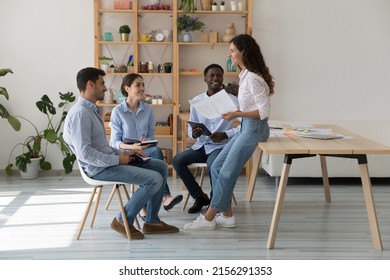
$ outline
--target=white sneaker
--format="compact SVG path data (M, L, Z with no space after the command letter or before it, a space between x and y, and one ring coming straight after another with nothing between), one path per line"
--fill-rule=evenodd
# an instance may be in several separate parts
M218 227L227 228L235 228L236 226L234 214L232 217L225 217L222 213L218 213L215 220Z
M188 231L196 231L215 230L216 228L216 223L215 219L212 221L207 221L204 216L205 215L200 214L196 220L190 223L188 223L184 225L184 229Z

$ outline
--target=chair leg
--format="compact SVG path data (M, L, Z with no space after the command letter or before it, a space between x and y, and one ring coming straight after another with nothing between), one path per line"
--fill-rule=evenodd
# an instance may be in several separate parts
M135 190L135 184L131 184L130 187L130 195L131 193L130 197L129 194L126 188L125 189L125 193L128 200L130 200L131 196L134 194ZM138 220L136 216L135 218L135 222L137 226L137 228L141 230L141 228Z
M122 186L126 197L127 201L130 200L130 196L125 184L120 185Z
M135 218L135 222L137 226L138 229L141 230L141 228L138 220L136 216Z
M107 211L111 203L116 190L116 187L115 184L111 192L107 202L106 204L106 208L105 208ZM126 198L127 198L128 201L130 198L129 194L126 188L126 185L125 184L121 184L120 186L119 184L119 187L122 186L124 190ZM134 186L132 183L132 188L134 188Z
M203 184L205 173L206 168L204 167L202 167L201 170L200 180L199 184L202 189L203 185Z
M237 206L237 201L233 192L232 197L233 201L236 206Z
M98 186L100 187L94 187L91 193L90 198L87 205L84 216L83 217L82 221L81 221L76 235L76 239L79 240L80 237L87 218L94 198L97 190L97 188L101 188L103 186Z
M100 200L103 189L103 186L99 186L98 189L98 191L94 206L93 213L90 225L91 229L93 227L95 218L97 213L98 207Z
M120 211L122 215L123 223L125 228L126 234L128 239L131 240L129 224L128 223L126 215L124 208L123 202L121 196L119 188L121 186L117 184L115 184L115 190L117 194L120 207Z
M204 180L206 168L204 167L197 167L194 172L194 178L196 179L198 174L199 168L201 171L199 185L202 189ZM183 206L183 211L184 211L188 202L190 195L188 191L187 194L187 195L184 201ZM235 205L237 206L237 201L233 192L232 198Z
M135 184L131 184L130 187L131 192L131 196L134 194L135 190Z
M106 205L105 209L108 210L108 209L110 205L116 190L116 186L114 184L114 187L113 187L107 202Z
M184 211L188 202L190 195L188 191L186 197L184 201L182 210Z
M184 211L188 202L190 195L188 191L187 190L187 195L184 201L182 210ZM199 167L196 167L193 174L195 180L196 180L199 169Z

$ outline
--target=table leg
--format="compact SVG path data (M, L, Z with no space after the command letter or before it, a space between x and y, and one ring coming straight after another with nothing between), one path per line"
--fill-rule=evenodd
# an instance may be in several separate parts
M273 249L275 243L281 211L288 179L288 176L291 164L289 163L284 163L282 171L279 185L276 199L270 229L267 242L267 248L269 249Z
M258 171L262 155L263 152L262 151L260 148L256 148L252 156L252 163L250 167L250 174L249 181L247 189L246 197L246 201L250 201L252 200Z
M327 170L326 157L322 155L320 155L321 171L322 171L323 185L325 197L326 202L331 202L331 197L329 181L328 174Z
M249 182L251 174L253 167L253 154L248 160L245 166L244 165L246 178L247 180L247 184L249 184ZM256 153L256 150L255 151Z
M366 207L368 215L369 222L372 238L373 243L375 248L380 251L383 249L382 244L381 237L378 224L373 196L372 191L370 178L368 170L367 163L359 164L360 171L363 189Z

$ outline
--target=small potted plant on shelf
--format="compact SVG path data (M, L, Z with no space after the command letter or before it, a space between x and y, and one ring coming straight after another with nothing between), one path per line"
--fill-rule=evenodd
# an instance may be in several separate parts
M177 18L177 30L179 33L183 33L183 41L186 42L191 42L191 37L189 33L191 31L201 31L205 28L205 24L202 22L197 18L193 18L186 14L184 14Z
M130 27L127 25L122 25L121 27L120 25L119 32L121 36L121 41L128 41L129 39L129 35L131 31Z
M217 2L213 2L212 5L212 11L217 11L218 7Z
M9 123L13 128L14 130L19 131L21 126L21 125L20 121L10 114L6 108L0 103L0 117L3 118L7 119ZM1 87L0 85L0 95L3 95L8 101L9 99L9 95L5 87ZM0 77L4 76L9 73L13 73L11 69L7 68L5 69L0 69Z
M63 138L62 132L60 131L67 114L66 108L68 104L73 102L76 98L71 91L65 94L59 93L61 101L58 105L58 108L55 107L50 99L47 95L43 95L41 99L35 104L39 111L46 115L47 119L47 124L43 130L38 130L38 126L33 123L27 118L20 116L15 116L31 124L34 130L34 134L27 136L23 142L17 143L11 151L6 169L6 172L9 176L13 174L13 164L11 160L13 153L18 147L22 148L21 154L17 155L15 159L15 165L20 171L22 178L29 179L37 178L39 166L43 170L52 170L52 164L46 160L47 146L49 144L53 144L59 148L63 156L63 166L65 170L65 174L72 172L73 167L76 157L71 151ZM59 120L55 122L54 118L59 108L62 108L62 112ZM35 162L36 169L32 174L30 168L33 162ZM43 141L47 141L44 146Z
M164 70L164 72L167 73L171 73L173 64L170 62L166 62L163 64Z
M220 9L221 11L225 11L225 2L223 1L221 1L220 5Z
M107 73L109 69L110 65L109 67L111 61L114 60L110 57L103 56L99 57L99 59L100 69L106 72Z

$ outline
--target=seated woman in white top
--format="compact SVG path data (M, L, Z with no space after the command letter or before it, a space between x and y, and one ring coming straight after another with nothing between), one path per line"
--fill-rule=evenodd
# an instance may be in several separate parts
M150 140L155 139L155 124L154 113L151 106L143 102L145 86L144 84L143 77L138 74L132 73L126 75L123 79L121 87L122 94L127 97L124 101L113 109L111 114L110 123L111 132L110 145L115 148L124 149L141 149L150 157L157 159L163 160L163 154L161 150L158 146L153 144L145 145L141 145L140 143L128 144L123 143L124 139ZM183 196L179 195L174 198L171 194L167 184L164 189L163 206L166 211L171 210L174 206L182 201ZM144 208L140 213L141 218L146 217L146 211Z

